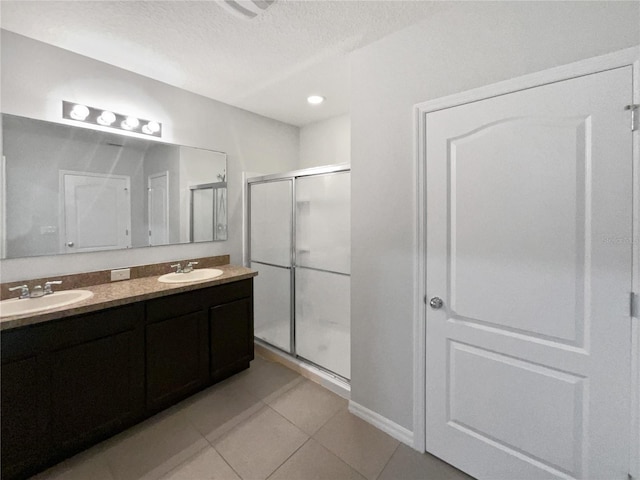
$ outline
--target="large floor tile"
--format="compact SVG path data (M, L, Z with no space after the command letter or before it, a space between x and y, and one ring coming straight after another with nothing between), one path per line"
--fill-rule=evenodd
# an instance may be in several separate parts
M245 480L262 480L266 478L277 468L307 440L308 436L269 407L265 407L247 420L236 427L214 444L215 448L239 475Z
M110 468L116 480L155 479L169 471L209 445L205 439L189 422L180 412L172 412L171 414L159 415L150 419L114 438L105 452Z
M211 442L264 406L262 402L237 383L227 383L221 387L213 387L202 392L183 403L183 407L181 411L194 427Z
M313 382L305 380L284 393L275 399L266 399L272 408L296 425L307 434L312 435L334 415L341 408L347 409L347 401Z
M392 456L377 480L473 480L473 478L428 453L422 454L405 445L401 444Z
M232 383L236 383L246 390L254 396L260 399L264 399L275 394L279 394L294 386L298 382L303 378L297 373L276 362L271 362L260 357L251 362L251 368L236 375L230 379Z
M309 439L304 445L269 477L269 480L365 480L364 477L338 457L333 454L313 439Z
M211 447L207 447L175 468L167 474L161 477L161 480L241 480L240 478L216 451Z
M329 450L338 456L370 480L376 479L397 447L399 442L388 435L345 410L337 414L315 434L314 438Z

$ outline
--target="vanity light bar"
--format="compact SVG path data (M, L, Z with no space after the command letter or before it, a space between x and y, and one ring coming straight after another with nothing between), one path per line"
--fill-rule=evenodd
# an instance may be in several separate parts
M115 113L107 110L99 109L81 104L71 102L63 101L63 118L86 123L147 135L158 137L162 137L162 124L155 121L146 120L131 116Z

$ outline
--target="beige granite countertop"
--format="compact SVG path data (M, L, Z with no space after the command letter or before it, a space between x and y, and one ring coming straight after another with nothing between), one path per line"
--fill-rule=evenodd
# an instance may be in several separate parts
M153 276L78 288L88 290L94 294L91 298L68 306L32 314L9 316L0 318L0 331L31 325L113 307L207 287L229 283L254 277L257 272L244 267L226 264L214 267L223 271L222 275L214 279L196 282L177 284L160 283L157 276Z

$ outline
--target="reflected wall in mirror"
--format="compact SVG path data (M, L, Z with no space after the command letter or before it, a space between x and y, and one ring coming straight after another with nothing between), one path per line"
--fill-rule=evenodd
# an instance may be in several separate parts
M0 170L0 198L1 258L11 258L120 249L201 241L219 241L227 239L226 153L162 143L154 141L4 114L2 118L2 164ZM192 192L204 185L211 185L211 203L192 202Z

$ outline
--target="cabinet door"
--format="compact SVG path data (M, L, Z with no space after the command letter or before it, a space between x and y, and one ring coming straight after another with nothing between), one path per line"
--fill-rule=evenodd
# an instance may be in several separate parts
M74 448L125 426L139 413L140 401L143 386L141 373L137 367L142 354L140 338L133 329L52 352L48 360L51 368L50 383L51 439L55 449L63 451Z
M169 318L146 326L146 368L147 408L152 410L166 406L181 397L193 392L208 381L208 370L207 319L206 310L185 315Z
M248 367L250 361L254 358L253 341L253 309L252 298L244 298L239 300L210 308L210 335L211 343L210 348L211 368L211 375L214 380L219 380Z
M26 359L2 365L1 378L1 392L2 396L1 409L2 453L1 457L2 469L2 478L11 478L18 472L37 462L42 442L42 434L38 426L38 421L41 411L38 384L38 364L35 356Z

